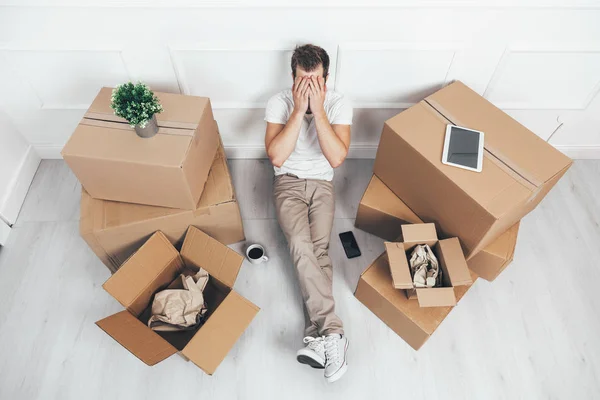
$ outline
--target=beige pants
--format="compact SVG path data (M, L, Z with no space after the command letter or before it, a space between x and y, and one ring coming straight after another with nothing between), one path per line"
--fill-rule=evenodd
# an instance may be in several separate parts
M292 259L297 271L300 287L304 301L305 329L305 336L316 336L337 333L343 334L343 324L335 313L335 304L332 291L333 270L328 252L335 207L335 197L333 183L321 180L300 179L292 175L287 174L274 177L274 200L279 223L288 243Z

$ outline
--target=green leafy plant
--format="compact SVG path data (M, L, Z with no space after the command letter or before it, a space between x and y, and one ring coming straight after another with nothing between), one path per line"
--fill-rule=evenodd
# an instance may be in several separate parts
M162 112L163 108L156 95L152 92L148 86L140 82L136 84L129 82L118 86L113 90L111 98L111 107L114 111L116 115L125 119L129 122L132 127L138 125L142 128L144 128L153 115Z

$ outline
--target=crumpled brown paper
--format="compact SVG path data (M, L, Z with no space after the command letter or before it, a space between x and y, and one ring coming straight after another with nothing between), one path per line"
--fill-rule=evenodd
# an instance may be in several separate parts
M203 292L209 279L209 274L201 268L196 275L190 276L180 275L184 289L166 289L156 294L152 306L152 315L148 322L148 326L153 330L158 331L179 331L193 329L199 325L207 310L205 304Z
M425 244L426 245L417 245L413 250L410 260L411 271L413 274L413 283L415 287L420 288L440 286L441 284L441 280L442 272L437 259L429 245Z

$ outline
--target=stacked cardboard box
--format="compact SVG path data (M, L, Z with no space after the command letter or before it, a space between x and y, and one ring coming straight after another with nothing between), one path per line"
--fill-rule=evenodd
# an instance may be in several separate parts
M434 223L441 238L458 237L475 281L476 274L490 281L495 279L513 259L520 219L533 210L570 167L571 160L460 82L454 82L386 122L383 129L374 167L374 175L360 203L355 226L388 240L402 241L401 224L406 223ZM383 253L361 276L355 296L412 346L417 349L427 340L451 310L448 306L439 309L421 308L417 302L395 287L391 275L388 254ZM441 162L446 128L449 123L485 132L483 171L478 173L446 165ZM468 286L454 288L457 302L467 290Z
M242 221L219 133L208 98L156 92L164 111L157 115L159 130L155 137L140 138L124 119L115 116L110 106L112 88L102 88L62 151L63 157L82 184L80 232L86 242L112 273L155 232L161 230L174 245L180 245L188 226L196 226L226 245L244 240Z
M106 332L146 364L152 365L177 352L211 375L256 314L258 308L232 290L244 257L224 246L244 239L242 221L219 133L208 98L162 93L156 93L165 111L157 115L159 130L153 138L140 138L126 121L115 116L110 108L111 89L103 87L62 151L63 157L82 184L80 233L93 251L114 274L103 287L127 309L96 323ZM172 282L182 273L191 273L199 268L207 270L211 277L204 293L209 316L199 328L181 332L157 333L146 327L154 294L167 287L174 288ZM182 246L181 255L174 246Z
M219 144L219 136L208 98L156 92L164 110L157 117L159 133L149 139L139 137L124 119L115 116L110 106L112 88L102 88L62 151L62 156L92 198L193 210L198 203Z
M240 212L222 144L220 145L211 168L200 200L194 210L177 209L111 201L92 198L86 190L82 190L80 217L80 233L89 246L109 269L113 272L157 230L162 231L173 245L179 246L189 225L199 228L224 244L230 244L244 240L244 233Z

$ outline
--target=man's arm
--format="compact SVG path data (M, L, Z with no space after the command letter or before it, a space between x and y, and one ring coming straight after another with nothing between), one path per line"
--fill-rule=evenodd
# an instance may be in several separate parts
M330 124L323 106L326 92L325 80L321 77L316 79L312 79L310 83L310 106L314 116L319 143L324 155L332 167L336 168L341 165L347 156L350 143L350 125L334 124Z
M308 102L309 84L308 79L297 77L293 87L294 109L289 119L286 124L269 123L268 121L265 138L265 145L268 157L273 165L280 168L294 150L298 139L304 115L308 107Z

